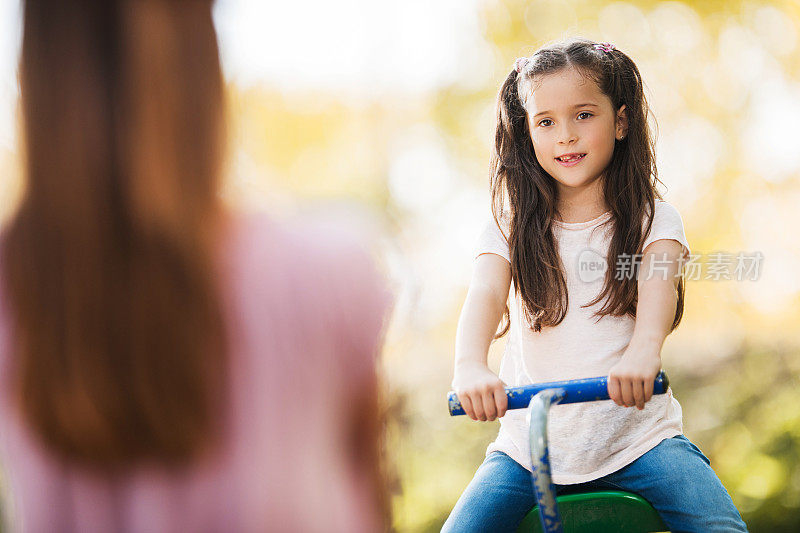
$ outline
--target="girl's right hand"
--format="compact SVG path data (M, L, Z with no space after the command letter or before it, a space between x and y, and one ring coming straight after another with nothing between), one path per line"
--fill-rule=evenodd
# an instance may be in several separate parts
M493 421L497 418L504 416L507 408L508 400L504 389L505 385L486 365L478 362L470 362L457 365L452 386L457 395L466 414L474 420L487 421Z

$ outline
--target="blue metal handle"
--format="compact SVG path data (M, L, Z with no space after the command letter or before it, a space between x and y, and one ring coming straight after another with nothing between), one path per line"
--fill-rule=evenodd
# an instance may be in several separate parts
M540 522L545 533L563 533L563 525L558 508L555 486L552 481L549 459L547 432L547 420L550 407L555 404L564 403L568 396L568 389L577 382L567 382L561 386L545 388L534 395L529 402L528 417L530 450L532 465L532 477L534 491L539 511ZM662 370L658 375L654 384L654 392L659 393L665 392L670 382ZM581 390L578 394L572 396L584 398L586 394L585 390ZM607 393L603 399L609 398ZM603 383L607 382L604 377Z
M559 403L564 404L591 401L608 400L607 376L593 378L533 384L520 387L510 387L505 389L508 400L507 410L527 408L533 396L544 390L551 389L563 389L564 394ZM464 415L465 413L456 393L451 390L448 394L448 407L451 416ZM663 370L655 377L653 394L665 394L669 386L669 379Z
M563 527L557 503L555 486L552 481L549 458L547 435L547 423L549 408L554 404L561 403L564 397L564 388L560 389L549 389L539 392L531 399L528 414L530 449L533 472L532 476L534 492L539 510L539 516L543 531L547 533L563 533Z

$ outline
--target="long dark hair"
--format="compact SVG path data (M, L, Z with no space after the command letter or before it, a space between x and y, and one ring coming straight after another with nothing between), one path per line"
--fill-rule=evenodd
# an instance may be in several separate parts
M106 470L144 459L157 459L170 464L184 463L206 450L213 441L226 376L226 345L214 257L224 217L218 193L223 155L223 84L210 1L118 0L61 2L26 0L20 70L25 159L25 191L17 210L4 232L2 256L4 287L14 325L14 387L20 411L42 441L62 458Z
M638 264L634 264L635 276L617 279L612 259L625 254L640 254L642 245L651 228L656 199L662 199L656 187L658 180L654 154L654 141L647 121L649 113L639 69L626 54L616 48L608 52L595 47L595 42L583 39L574 39L540 48L519 75L514 68L503 84L498 97L495 145L491 166L492 210L495 220L501 228L508 227L512 277L517 294L521 296L524 317L534 331L559 324L566 315L568 304L567 288L552 228L559 198L555 181L542 167L536 158L529 130L527 114L519 95L531 89L535 77L554 73L571 66L596 83L601 91L610 98L615 111L626 105L628 129L625 139L616 143L604 180L604 197L612 215L604 224L613 224L614 229L608 252L604 289L596 298L582 307L589 307L605 299L604 305L594 316L636 316ZM682 275L677 287L678 299L672 331L680 324L684 305L684 281ZM509 329L509 311L506 305L503 325L494 338L502 337Z

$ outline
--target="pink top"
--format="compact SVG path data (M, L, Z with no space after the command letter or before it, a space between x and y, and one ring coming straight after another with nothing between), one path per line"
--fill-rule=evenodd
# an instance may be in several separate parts
M58 463L33 437L8 401L9 331L4 299L0 297L0 479L4 495L3 516L11 531L152 532L183 531L377 531L378 523L368 492L367 476L354 467L347 441L363 382L370 381L383 323L392 301L387 285L354 232L337 223L293 225L279 224L267 215L237 215L231 235L221 254L226 278L225 309L231 335L231 395L223 449L215 459L182 474L168 473L156 467L143 467L121 481L93 477L72 465Z

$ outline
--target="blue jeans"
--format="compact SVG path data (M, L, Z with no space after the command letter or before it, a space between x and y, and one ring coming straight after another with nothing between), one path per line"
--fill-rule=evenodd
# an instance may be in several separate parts
M622 490L640 495L653 506L669 529L674 532L746 532L747 528L728 493L710 465L709 459L686 436L678 435L664 440L636 460L619 470L596 480L572 485L556 485L557 494L591 490ZM522 519L536 504L531 473L504 453L495 451L488 455L455 506L443 527L442 532L455 532L516 531Z

